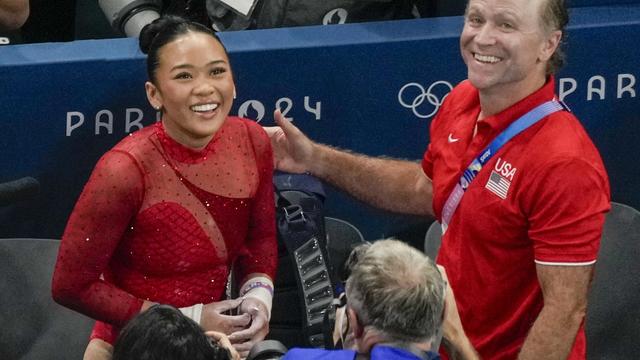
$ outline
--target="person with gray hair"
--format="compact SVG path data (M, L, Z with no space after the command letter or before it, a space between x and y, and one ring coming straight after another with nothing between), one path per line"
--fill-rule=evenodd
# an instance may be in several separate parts
M346 314L354 350L292 349L284 356L284 360L303 359L409 359L413 360L426 359L430 360L439 359L439 355L431 350L436 340L436 335L443 321L446 284L434 262L421 252L398 240L386 239L363 245L366 249L356 248L359 257L352 268L346 284Z

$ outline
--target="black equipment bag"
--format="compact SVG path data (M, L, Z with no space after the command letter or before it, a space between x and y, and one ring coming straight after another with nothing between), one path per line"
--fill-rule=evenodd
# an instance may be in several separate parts
M331 271L327 255L323 205L325 196L322 184L318 179L306 174L275 173L274 178L277 211L276 212L279 262L275 284L269 339L279 340L289 348L296 346L303 347L324 347L323 320L325 311L334 298L334 289L335 279L331 278Z

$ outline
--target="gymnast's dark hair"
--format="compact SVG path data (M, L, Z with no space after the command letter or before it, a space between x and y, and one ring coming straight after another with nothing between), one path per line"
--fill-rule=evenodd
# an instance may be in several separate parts
M114 345L113 360L230 360L231 356L229 351L205 335L201 327L195 322L184 315L177 309L168 305L154 305L147 310L139 314L127 323L120 333Z
M220 43L226 54L226 49L216 34L209 28L199 23L191 21L181 17L172 15L165 15L146 25L141 31L139 39L139 46L141 51L147 55L147 68L148 76L151 82L156 83L156 78L155 73L159 63L159 52L162 47L189 32L198 32L210 35Z

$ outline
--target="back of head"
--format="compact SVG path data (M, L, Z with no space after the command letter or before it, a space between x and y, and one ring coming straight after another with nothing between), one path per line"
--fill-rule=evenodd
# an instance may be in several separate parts
M226 360L231 358L228 350L211 341L204 333L201 327L192 320L185 316L176 308L166 305L155 305L131 320L122 330L114 346L113 360Z
M359 253L357 262L352 267L350 276L347 282L347 299L349 306L355 310L364 326L372 327L390 341L405 342L420 342L433 339L442 322L445 291L444 282L434 263L426 255L406 244L396 240L379 240L370 245L366 250Z

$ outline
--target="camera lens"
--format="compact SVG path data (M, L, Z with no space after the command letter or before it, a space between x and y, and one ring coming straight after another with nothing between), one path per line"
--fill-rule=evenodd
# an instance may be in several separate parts
M287 352L287 348L280 342L276 340L264 340L254 345L251 349L246 359L249 360L275 360L279 359Z

